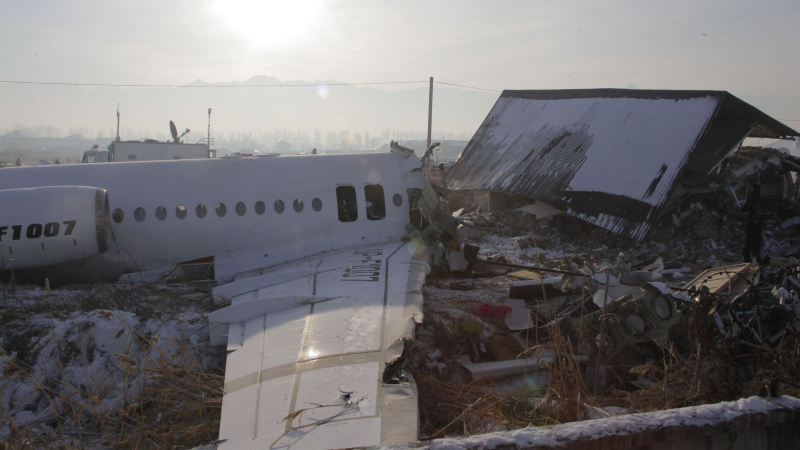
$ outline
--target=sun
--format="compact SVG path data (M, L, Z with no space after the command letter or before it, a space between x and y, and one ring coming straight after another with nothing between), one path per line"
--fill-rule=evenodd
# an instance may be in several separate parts
M243 36L254 46L262 48L281 49L305 38L311 30L314 23L322 8L323 0L219 0L212 7L212 13L221 17L227 27Z

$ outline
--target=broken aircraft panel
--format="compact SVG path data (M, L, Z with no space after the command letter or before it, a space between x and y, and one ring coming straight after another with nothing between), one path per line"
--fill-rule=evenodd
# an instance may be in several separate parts
M460 158L448 174L448 187L457 190L476 190L504 192L544 201L566 213L611 231L642 240L658 217L662 207L678 180L689 168L703 174L714 169L747 135L768 137L794 136L798 133L728 93L719 91L668 91L595 89L591 90L504 91Z

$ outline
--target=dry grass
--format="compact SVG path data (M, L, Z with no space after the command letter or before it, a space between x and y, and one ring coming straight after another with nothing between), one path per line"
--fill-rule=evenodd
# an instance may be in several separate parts
M530 426L550 425L558 423L551 410L540 398L541 393L535 390L523 389L507 392L474 382L466 385L458 385L418 371L414 376L420 393L419 402L422 437L433 438L448 435L470 435L490 432L503 428L509 429Z

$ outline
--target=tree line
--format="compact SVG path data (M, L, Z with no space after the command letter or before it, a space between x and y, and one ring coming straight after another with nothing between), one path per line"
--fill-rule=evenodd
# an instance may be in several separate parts
M330 150L353 151L374 149L390 141L415 140L423 140L427 138L427 131L403 130L386 130L373 134L367 131L335 130L337 131L319 129L307 130L278 129L266 131L230 131L216 130L212 127L211 135L215 148L233 151L251 150L266 151L276 151L279 142L284 141L291 145L292 152L308 151L315 148L321 151ZM65 137L70 135L79 134L88 139L104 138L108 139L117 136L115 127L102 128L92 131L85 127L70 127L65 130L55 125L41 125L29 126L17 123L11 128L0 128L0 135L17 129L32 137ZM135 140L154 139L160 141L172 141L171 136L164 132L155 133L122 126L120 130L120 140ZM464 132L433 131L432 135L434 140L470 140L471 134ZM184 136L183 142L188 143L201 142L206 136L206 127L199 132L195 130Z

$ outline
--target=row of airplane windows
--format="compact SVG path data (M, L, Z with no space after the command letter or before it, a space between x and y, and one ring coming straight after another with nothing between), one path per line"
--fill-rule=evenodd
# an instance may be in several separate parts
M339 220L343 222L351 222L357 220L358 215L355 189L351 186L341 186L336 188ZM382 220L385 216L385 205L382 185L367 185L364 190L367 201L367 219L372 220ZM137 207L132 214L136 222L142 222L146 219L147 213L143 207ZM189 213L185 205L178 205L175 210L175 217L181 220L185 219ZM112 218L115 223L122 223L125 218L125 213L117 207L112 213ZM158 206L155 211L155 217L160 221L166 220L168 213L166 207ZM237 202L234 207L235 213L239 216L244 216L248 210L245 202ZM196 216L201 219L206 217L209 209L203 204L198 204L195 209ZM217 217L224 217L227 213L227 206L223 203L217 203L214 209ZM263 215L266 211L266 204L262 201L257 201L254 206L254 210L257 215ZM285 210L285 203L281 200L276 200L273 205L274 212L281 215ZM304 201L298 198L293 201L292 206L295 212L299 213L304 210ZM314 198L311 203L311 208L318 213L322 208L322 199ZM393 204L397 207L401 207L403 202L401 194L393 194Z

